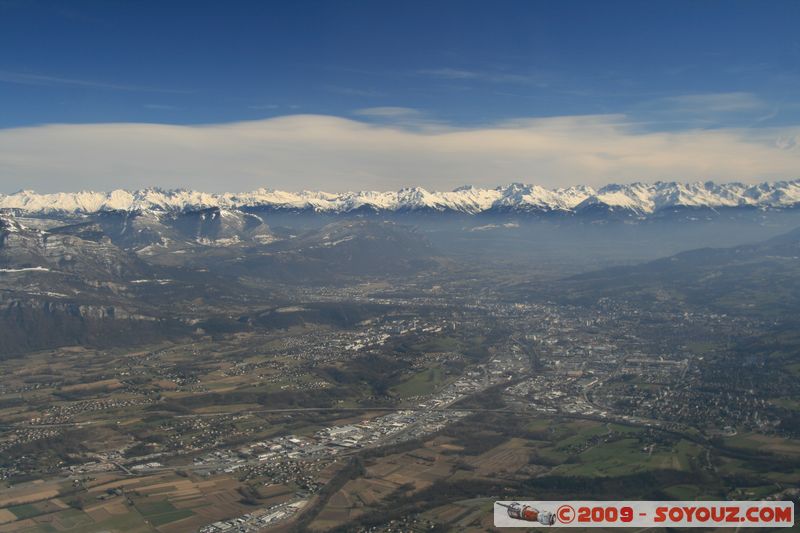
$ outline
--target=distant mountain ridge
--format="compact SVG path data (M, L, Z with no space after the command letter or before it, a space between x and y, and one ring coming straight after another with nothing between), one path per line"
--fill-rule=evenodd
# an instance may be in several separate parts
M688 250L666 257L634 265L618 266L583 273L565 279L554 298L562 298L570 303L596 301L603 298L616 298L634 301L643 309L653 306L663 310L669 307L680 309L688 304L695 309L701 306L722 313L742 313L752 317L759 316L778 321L796 323L800 302L800 227L760 242L729 247L707 247Z
M517 183L493 188L461 187L452 191L438 192L416 187L387 192L368 191L332 193L318 191L288 192L262 188L248 193L208 193L191 190L150 188L132 191L124 190L42 194L27 190L7 195L0 194L0 209L10 209L29 214L88 214L107 211L154 212L183 212L209 208L238 209L255 208L340 214L365 212L451 212L472 215L487 213L551 213L576 214L605 211L644 217L664 210L690 208L736 208L783 209L800 207L800 179L756 184L700 182L687 183L671 182L613 184L597 189L588 186L548 189L535 185Z

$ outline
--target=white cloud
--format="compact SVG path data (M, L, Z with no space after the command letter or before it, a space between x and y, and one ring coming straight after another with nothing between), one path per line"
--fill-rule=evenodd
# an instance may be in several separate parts
M542 74L530 74L500 71L479 71L459 69L444 67L446 68L424 69L416 71L417 75L438 79L454 81L460 81L473 80L483 82L502 84L512 84L531 85L536 87L543 88L549 86L548 82L544 80Z
M427 69L419 70L417 74L438 78L455 80L474 79L481 77L477 72L460 69L448 68L438 68L436 69Z
M694 94L668 97L661 100L659 105L673 111L716 113L739 113L745 111L763 110L768 105L752 93L741 92L726 93Z
M361 116L381 118L415 117L421 115L420 111L412 108L392 106L382 106L378 107L363 108L357 110L353 113Z
M0 130L0 191L9 192L23 188L45 192L89 188L102 190L151 186L199 188L210 192L248 190L263 186L290 190L317 189L336 191L355 189L394 189L411 184L446 190L465 183L488 186L513 181L528 181L551 187L581 183L600 185L610 182L705 179L751 181L797 177L800 172L800 127L641 132L624 115L604 115L522 119L474 128L457 128L433 124L421 128L369 123L322 115L292 115L264 120L199 126L125 123L117 124L53 125Z
M0 83L7 83L27 85L50 86L61 86L96 89L136 92L149 92L182 94L186 94L190 91L177 90L161 88L102 82L91 80L67 78L57 76L0 70Z

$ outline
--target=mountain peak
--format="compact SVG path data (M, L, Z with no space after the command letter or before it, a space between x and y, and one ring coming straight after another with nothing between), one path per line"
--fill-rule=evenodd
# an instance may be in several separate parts
M779 209L800 206L800 179L750 185L735 183L657 181L652 183L609 184L596 190L589 186L579 185L555 189L518 182L490 189L467 185L445 192L430 191L420 186L404 188L394 192L365 191L338 193L315 191L289 192L263 188L244 193L209 193L186 189L164 189L153 187L131 191L120 189L107 192L84 191L71 193L38 194L28 189L0 197L0 209L10 209L29 214L57 213L84 214L104 211L181 212L218 207L228 209L269 207L274 209L307 210L320 212L343 213L367 208L376 211L414 211L419 209L470 214L477 214L496 210L526 213L541 212L579 212L583 209L602 207L640 216L675 207L703 208L748 207Z

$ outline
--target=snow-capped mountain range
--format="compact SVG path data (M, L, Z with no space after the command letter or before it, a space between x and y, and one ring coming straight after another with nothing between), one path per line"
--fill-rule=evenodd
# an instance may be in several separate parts
M0 194L0 209L11 209L30 214L87 214L108 211L159 212L182 212L213 207L226 209L261 208L336 213L347 213L365 210L383 212L424 211L453 212L473 215L490 212L545 213L578 213L595 210L621 211L643 216L675 208L724 208L747 207L766 209L780 209L800 207L800 179L756 184L699 182L689 183L665 182L610 185L597 189L588 186L548 189L539 186L519 183L489 189L467 186L444 192L429 191L421 187L405 188L395 192L366 191L339 193L308 191L293 193L262 188L248 193L225 193L215 194L189 190L166 190L151 188L133 191L119 190L108 192L87 191L68 193L40 194L27 190L7 195Z

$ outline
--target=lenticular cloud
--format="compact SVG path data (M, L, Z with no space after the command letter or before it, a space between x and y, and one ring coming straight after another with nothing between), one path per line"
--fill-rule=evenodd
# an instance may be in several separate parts
M684 181L705 180L756 182L796 177L800 162L800 128L721 129L660 132L640 131L622 115L609 115L522 119L473 128L457 128L426 123L376 124L322 115L295 115L256 121L194 126L131 123L54 125L0 130L0 186L5 193L24 188L45 192L62 190L65 182L73 189L141 188L149 186L194 188L214 192L257 188L343 190L391 190L414 184L441 191L467 183L481 185L525 181L555 188L577 183L598 186L611 182L670 180Z

